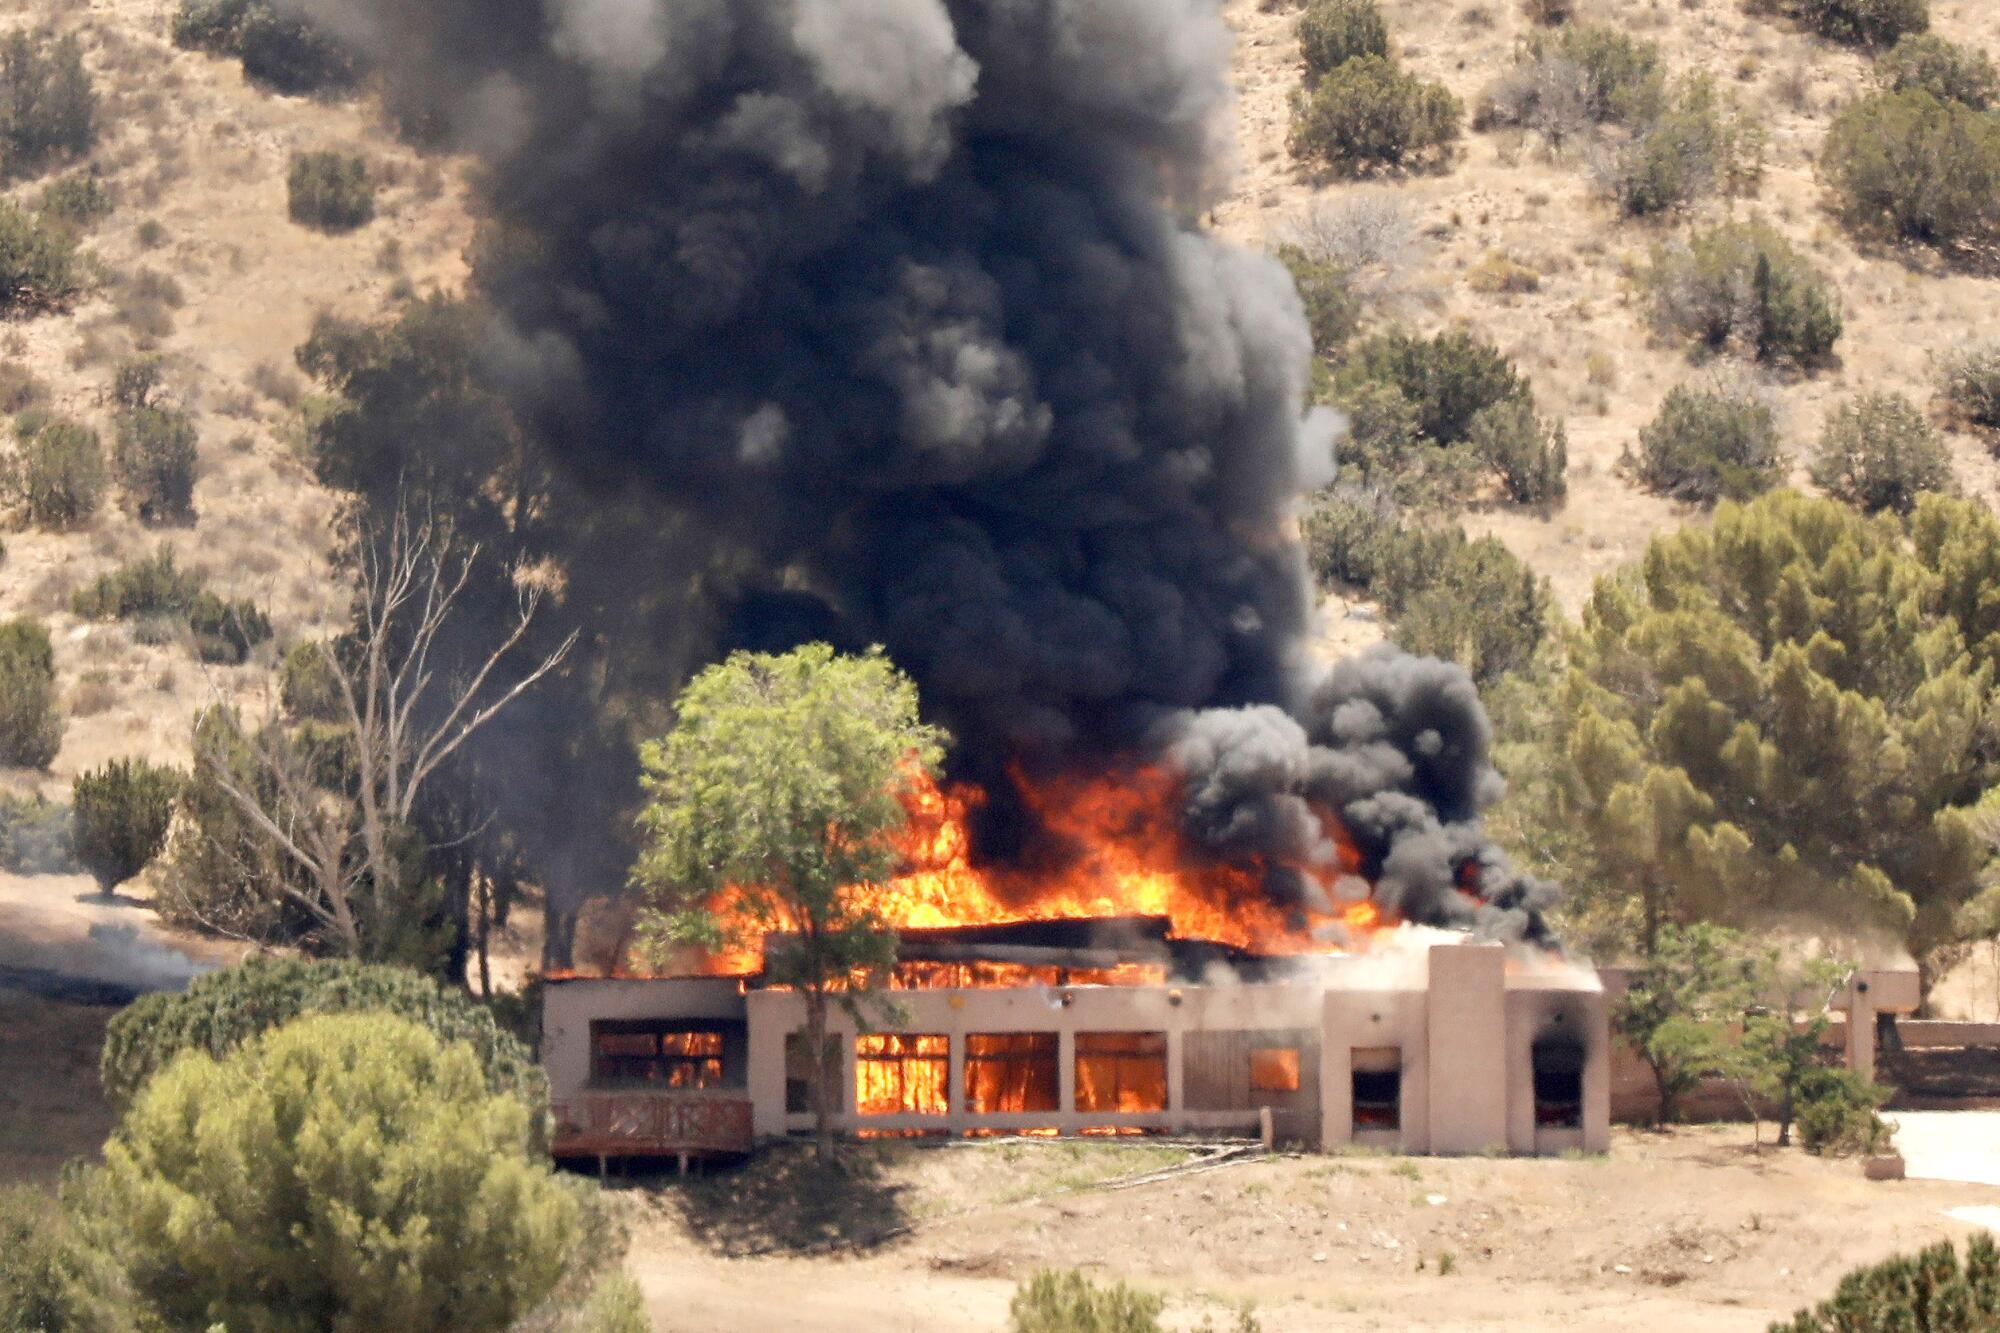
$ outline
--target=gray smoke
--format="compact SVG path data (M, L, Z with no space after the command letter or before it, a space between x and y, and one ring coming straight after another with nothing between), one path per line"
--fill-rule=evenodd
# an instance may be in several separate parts
M1194 224L1220 175L1229 122L1225 29L1211 0L297 0L370 55L404 124L477 154L491 224L477 263L477 285L509 326L491 358L509 399L575 493L657 514L659 528L733 554L722 647L819 637L885 644L959 740L954 763L995 795L979 833L984 854L1017 862L1063 853L1006 794L1008 769L1073 772L1168 753L1188 776L1189 826L1206 854L1260 865L1278 902L1312 904L1334 852L1317 810L1343 819L1387 903L1415 920L1539 936L1545 889L1508 876L1479 830L1479 811L1497 792L1479 701L1457 669L1385 652L1325 675L1305 659L1310 586L1288 522L1303 481L1327 475L1332 426L1301 419L1311 348L1299 300L1281 265L1203 234ZM635 579L662 589L698 581L630 546L616 558L573 563L574 603L613 615Z

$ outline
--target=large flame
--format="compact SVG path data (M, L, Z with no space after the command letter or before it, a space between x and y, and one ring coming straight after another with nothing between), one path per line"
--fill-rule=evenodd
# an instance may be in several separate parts
M1173 936L1240 947L1265 956L1331 952L1363 946L1375 931L1393 924L1370 897L1339 897L1356 884L1357 855L1334 816L1320 813L1329 851L1321 864L1294 868L1319 885L1329 906L1323 910L1281 908L1261 891L1262 866L1209 862L1191 856L1180 827L1179 777L1163 767L1142 767L1096 778L1063 777L1036 783L1018 771L1011 776L1024 803L1046 829L1075 853L1054 871L982 866L974 863L969 819L987 797L975 784L941 786L926 775L913 775L903 797L910 819L895 841L908 870L871 894L883 919L902 930L1135 916L1168 917ZM763 962L755 943L707 958L703 972L727 975L754 974ZM1015 984L1004 966L935 970L972 985ZM729 933L741 939L755 932L729 930L743 919L732 894L723 894L712 905ZM1134 968L1098 980L1149 980L1151 969ZM928 976L904 984L937 985Z

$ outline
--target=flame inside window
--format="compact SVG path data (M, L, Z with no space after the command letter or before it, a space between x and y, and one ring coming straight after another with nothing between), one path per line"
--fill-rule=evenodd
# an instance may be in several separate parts
M1088 1032L1075 1035L1075 1109L1087 1112L1159 1112L1167 1108L1166 1034L1158 1032Z
M938 1034L877 1034L863 1034L856 1038L856 1107L859 1115L870 1116L906 1114L943 1115L948 1111L949 1037Z
M724 1084L723 1035L718 1031L680 1029L644 1023L630 1024L593 1024L591 1032L593 1081L599 1084L627 1086L638 1085L675 1089L702 1089L718 1087Z
M1060 1110L1058 1036L1055 1032L973 1033L965 1038L965 1108L972 1113L1019 1112L1052 1112Z
M1296 1047L1252 1048L1249 1054L1251 1088L1257 1091L1295 1093L1300 1089L1300 1053Z

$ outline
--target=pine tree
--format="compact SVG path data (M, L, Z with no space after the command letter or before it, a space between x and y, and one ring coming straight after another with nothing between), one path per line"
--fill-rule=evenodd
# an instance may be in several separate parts
M106 895L142 871L162 850L184 778L179 772L140 760L114 760L99 770L78 774L72 787L73 841L77 858L96 879Z

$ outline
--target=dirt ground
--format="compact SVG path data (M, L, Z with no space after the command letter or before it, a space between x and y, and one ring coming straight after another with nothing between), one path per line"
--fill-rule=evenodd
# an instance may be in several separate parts
M1994 1188L1932 1181L1869 1184L1856 1164L1752 1147L1747 1126L1618 1133L1607 1157L1549 1161L1303 1156L1261 1160L1120 1190L1102 1184L1185 1156L1175 1147L1081 1142L877 1147L831 1179L788 1157L687 1187L668 1179L622 1187L636 1221L631 1267L645 1287L657 1330L1000 1330L1014 1285L1042 1265L1072 1266L1167 1293L1169 1326L1193 1330L1207 1317L1224 1329L1248 1301L1267 1332L1337 1329L1756 1330L1829 1291L1842 1273L1859 1264L1973 1229L1944 1211L1994 1203ZM858 1251L804 1257L755 1250L822 1243L838 1236L864 1243ZM865 1241L897 1226L909 1229L869 1248Z

